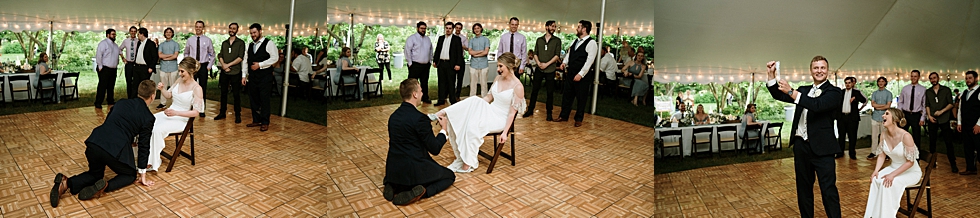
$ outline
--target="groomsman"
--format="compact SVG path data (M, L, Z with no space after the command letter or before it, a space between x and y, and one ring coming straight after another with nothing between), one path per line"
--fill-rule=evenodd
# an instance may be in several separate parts
M565 70L563 92L562 107L558 118L553 121L560 122L568 121L574 101L578 101L576 107L575 122L574 126L579 127L583 125L585 110L592 82L596 73L593 65L598 53L598 48L595 41L589 34L593 24L589 21L581 20L576 28L577 38L570 48L565 57L561 68Z
M253 120L247 127L260 127L260 131L267 131L270 123L271 109L271 95L274 84L274 78L272 65L278 61L278 50L274 42L269 42L268 38L262 37L262 29L261 25L257 23L253 23L249 28L250 35L253 41L248 47L248 51L244 55L246 61L242 61L242 86L246 85L251 82L248 86Z
M462 49L464 53L470 51L468 44L468 38L466 34L462 32L463 24L457 21L454 25L454 35L460 38L462 45ZM455 86L456 96L456 101L460 101L459 97L461 93L463 78L465 70L465 65L460 68L460 69L455 71L456 82ZM464 61L465 64L465 58Z
M980 112L980 91L978 91L977 80L978 73L975 71L969 71L965 73L965 82L968 87L960 98L960 106L957 119L957 131L963 133L963 141L966 159L966 171L958 173L961 175L977 175L976 158L977 145L980 145ZM966 111L971 113L962 113Z
M431 42L426 35L427 26L425 22L417 22L417 33L410 36L406 39L406 43L404 47L404 51L409 73L407 78L413 78L418 79L421 87L423 96L421 97L423 103L432 104L431 100L429 96L428 87L429 89L428 83L430 71L431 59L433 55Z
M137 42L135 62L133 76L134 81L140 81L149 80L152 74L157 72L154 71L159 59L159 53L158 48L154 41L148 39L148 30L145 28L139 28L137 34L139 41ZM131 93L135 96L139 93ZM138 89L134 89L133 92L138 91ZM138 88L139 83L136 84Z
M522 117L529 117L533 115L536 104L539 91L542 87L541 83L544 79L546 90L546 121L552 121L553 99L553 91L555 83L554 77L556 69L556 66L560 59L562 42L560 38L553 35L557 28L555 20L550 20L545 23L546 34L536 39L534 60L537 65L538 70L534 76L531 84L532 88L530 102L526 111Z
M904 129L910 132L913 137L914 142L917 146L921 146L921 126L925 125L925 122L927 117L924 112L926 99L925 98L926 88L918 83L920 79L920 70L912 70L909 75L909 77L911 84L907 85L901 90L898 102L899 109L903 110L905 117L908 121ZM915 122L917 118L919 122Z
M118 56L120 52L119 47L115 44L116 32L113 28L106 30L106 38L99 43L96 54L96 62L99 81L97 87L96 99L94 103L95 107L101 109L104 100L108 100L108 105L114 105L115 101L114 96L114 90L117 68L119 60Z
M200 63L201 67L194 75L195 79L197 79L202 89L202 94L206 95L208 75L210 70L213 66L213 62L215 58L215 54L212 41L210 38L204 35L205 25L203 21L196 21L195 26L195 34L187 39L185 47L184 56L187 57L193 57ZM202 117L206 117L203 108L198 116Z
M237 37L237 33L239 29L239 25L235 23L228 24L228 32L229 36L228 40L223 41L221 47L218 57L218 62L221 66L221 74L219 78L220 100L219 114L213 120L223 120L226 116L229 88L234 100L234 105L235 123L242 123L240 114L241 110L240 94L242 86L238 81L239 75L243 72L241 63L243 62L245 53L245 44L243 40Z
M939 84L940 78L938 73L933 72L928 75L932 87L927 90L925 99L927 100L925 110L928 118L927 121L929 136L929 153L936 153L936 143L939 138L939 131L942 130L942 136L946 144L947 156L951 167L951 171L955 173L958 172L955 157L953 154L954 148L952 144L952 131L950 123L953 106L954 103L952 94L949 88ZM919 146L921 152L923 146Z
M841 152L836 155L836 159L844 156L843 152L845 149L845 138L849 139L849 157L852 159L857 159L856 156L855 146L858 139L857 134L858 128L860 121L860 109L867 103L867 99L859 90L853 89L856 82L856 77L847 77L845 80L845 90L843 90L843 100L844 100L837 124L839 134L838 142Z
M439 84L439 98L437 102L434 106L440 106L446 104L445 99L449 99L450 103L455 104L458 100L453 82L456 81L457 72L465 65L463 58L463 52L461 39L453 34L454 23L448 21L445 25L445 35L439 37L433 59L435 60L433 67L437 68Z
M511 52L520 60L518 72L518 76L522 74L527 62L527 50L526 37L522 34L517 32L521 23L517 17L512 17L509 21L508 31L501 34L498 44L498 49L496 53L497 57L506 52Z
M140 39L137 39L137 34L138 28L132 25L129 29L129 37L123 40L120 50L120 56L123 61L125 65L124 70L124 77L126 86L127 94L127 99L136 97L135 94L136 90L136 84L133 83L133 75L135 64L136 53L137 43ZM125 49L125 53L121 52Z

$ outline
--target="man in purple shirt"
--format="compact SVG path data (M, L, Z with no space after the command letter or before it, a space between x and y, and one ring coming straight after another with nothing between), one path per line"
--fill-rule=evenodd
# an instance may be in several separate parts
M120 52L120 56L123 61L125 65L124 71L125 75L124 74L127 87L127 99L137 97L133 93L135 94L138 83L133 83L134 76L134 72L136 53L137 42L139 41L137 38L137 27L131 26L129 29L129 38L126 38L122 43L121 52L124 48L127 51L124 53Z
M422 102L429 104L432 104L428 90L428 84L431 62L430 62L433 52L432 43L429 38L425 35L427 27L425 22L417 22L417 34L410 35L406 42L404 51L409 73L408 78L415 78L419 80L422 90Z
M927 88L918 84L920 77L920 70L912 70L909 75L909 77L911 84L904 86L901 91L898 102L898 108L903 111L908 123L904 128L907 132L911 129L910 133L913 137L913 141L917 146L921 146L921 126L925 125L926 115L922 113L925 108L925 95Z
M518 17L512 17L509 21L509 31L501 34L498 45L498 49L495 56L498 57L504 53L509 52L513 53L520 62L518 66L519 69L518 76L523 73L524 66L527 64L527 60L526 37L522 34L517 32L520 25Z
M196 21L195 26L195 35L188 38L186 42L184 54L185 57L194 57L200 64L202 66L194 76L198 81L202 89L202 93L206 95L208 75L209 70L213 67L213 61L215 57L214 47L210 38L204 35L205 25L203 21ZM201 117L205 117L204 110L202 109L199 115Z
M119 48L114 41L116 37L116 31L110 28L106 30L106 38L99 43L97 49L96 58L97 72L99 80L97 87L97 92L96 99L94 103L95 108L101 109L103 101L108 97L108 105L114 105L115 101L114 96L114 88L117 69L116 69L119 63L118 57L120 52Z

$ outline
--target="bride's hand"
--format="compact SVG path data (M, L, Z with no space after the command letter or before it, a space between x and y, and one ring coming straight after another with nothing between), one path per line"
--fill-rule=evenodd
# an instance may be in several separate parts
M508 138L508 134L504 133L506 134L501 134L501 137L499 137L499 141L496 143L501 144L505 144Z
M164 111L165 115L167 115L169 117L175 116L175 113L176 111L172 109L169 108Z
M883 177L884 179L883 184L885 188L888 188L892 186L892 183L895 176L892 174L888 174Z
M877 179L878 173L878 171L876 171L871 175L871 179L870 177L872 184L874 180L876 177Z

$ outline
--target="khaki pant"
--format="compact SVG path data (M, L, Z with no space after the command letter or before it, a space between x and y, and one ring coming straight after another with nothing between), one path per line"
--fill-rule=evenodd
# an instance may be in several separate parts
M488 68L478 69L473 68L469 66L470 74L470 91L469 96L476 96L477 86L475 85L479 84L480 88L480 94L484 96L488 94L487 79Z
M163 83L164 87L168 90L173 84L177 83L179 78L179 74L176 72L162 72L161 70L160 75L160 82ZM166 105L167 103L167 98L166 98L161 94L160 96L159 94L160 104Z
M883 133L884 129L882 122L878 121L872 120L871 135L871 154L875 154L876 149L877 151L880 144L879 144L881 140L880 139L881 134Z

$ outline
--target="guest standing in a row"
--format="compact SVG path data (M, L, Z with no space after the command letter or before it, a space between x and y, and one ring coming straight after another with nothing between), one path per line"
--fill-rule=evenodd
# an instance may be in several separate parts
M242 85L247 85L249 92L253 121L246 127L260 127L260 131L265 131L269 130L271 111L271 96L274 83L274 78L272 64L277 62L279 58L276 54L278 50L274 42L270 43L269 39L262 36L262 27L259 23L254 23L248 28L253 41L249 46L248 51L244 56L246 61L243 62Z
M195 75L194 75L200 85L204 91L204 96L206 96L207 84L209 71L213 66L213 61L215 58L215 54L212 40L208 37L204 35L205 25L203 21L196 21L195 26L195 35L188 38L185 46L184 57L193 57L200 62L201 67ZM205 117L204 113L205 109L201 108L199 116L201 117Z
M220 99L219 114L213 119L222 121L226 116L229 90L234 98L234 107L235 123L241 123L241 108L240 95L242 84L238 82L243 71L242 63L244 62L245 53L245 42L236 36L239 29L238 23L230 23L228 27L229 38L222 42L220 53L218 56L218 62L221 67L221 73L219 79Z
M114 29L108 29L105 33L106 38L99 43L96 52L96 68L99 80L98 83L94 105L96 109L101 109L104 100L108 100L108 105L114 105L115 101L114 96L114 91L115 81L117 74L117 68L120 59L126 61L125 57L121 57L119 47L115 44L116 32Z
M439 83L439 98L434 106L439 106L444 105L447 98L451 104L455 104L459 100L453 82L456 81L457 71L461 69L465 64L463 57L463 51L461 38L452 34L454 24L448 21L445 25L445 35L439 37L433 58L435 61L433 66L437 68Z
M548 20L545 24L546 33L537 39L534 51L533 61L537 64L537 70L532 78L532 90L527 110L522 117L529 117L533 115L536 104L539 91L542 87L541 83L544 79L546 90L546 121L552 121L553 101L553 90L555 86L555 77L556 67L560 59L562 42L560 38L553 35L557 28L557 24L554 20Z
M925 111L928 118L927 120L929 136L929 152L933 155L936 151L936 146L940 130L942 133L942 137L946 144L947 157L953 173L957 173L958 171L954 154L955 150L952 144L952 131L950 123L952 113L950 112L953 108L953 96L951 90L947 87L939 84L940 79L938 73L933 72L928 75L932 87L927 90L925 95L926 103Z
M432 104L431 100L429 96L428 87L428 83L431 63L430 61L433 55L432 44L426 34L427 27L425 22L417 22L417 34L410 35L407 39L404 47L404 51L409 73L407 78L413 78L418 79L421 87L423 96L421 97L423 103Z

